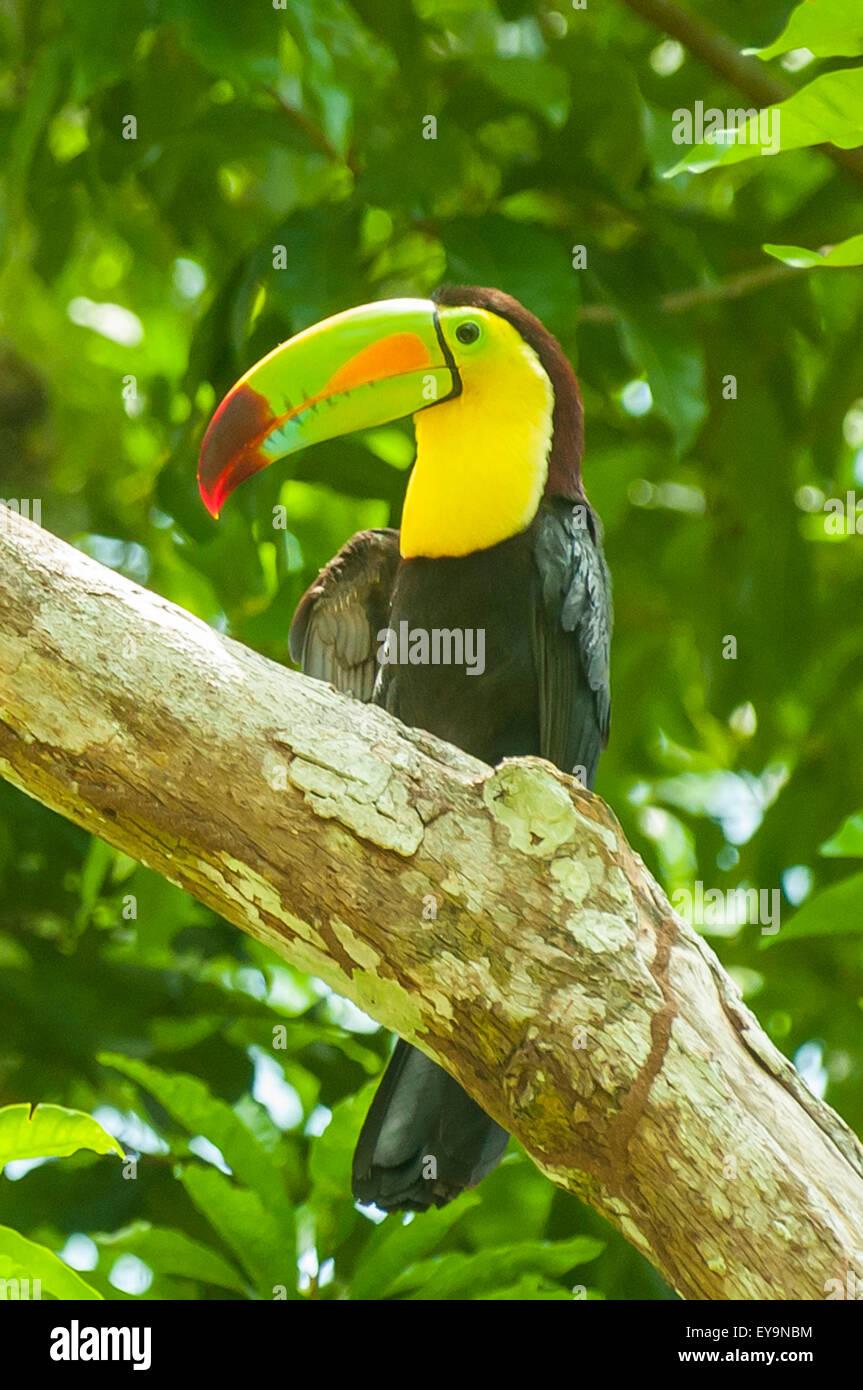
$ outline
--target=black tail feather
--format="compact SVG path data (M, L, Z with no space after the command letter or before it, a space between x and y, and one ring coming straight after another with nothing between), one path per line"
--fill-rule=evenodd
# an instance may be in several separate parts
M477 1183L499 1162L509 1137L444 1070L406 1042L399 1039L362 1128L353 1161L352 1185L354 1197L363 1204L373 1204L383 1210L422 1210L443 1205Z

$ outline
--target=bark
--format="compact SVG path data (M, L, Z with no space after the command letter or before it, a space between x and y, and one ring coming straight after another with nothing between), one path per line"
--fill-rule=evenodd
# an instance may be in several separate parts
M190 615L0 509L0 772L23 791L142 861L435 1057L522 1143L541 1171L600 1210L689 1299L817 1299L859 1265L863 1237L863 1153L843 1121L807 1091L791 1064L770 1042L705 943L674 913L604 803L542 760L522 758L491 769L459 751L224 638Z

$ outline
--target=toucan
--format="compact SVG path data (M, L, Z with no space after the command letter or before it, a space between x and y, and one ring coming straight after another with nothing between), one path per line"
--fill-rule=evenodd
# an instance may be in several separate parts
M400 528L357 533L321 571L298 604L289 639L290 654L303 671L454 744L492 766L513 755L540 755L591 788L609 727L610 581L603 553L601 526L582 485L583 407L575 373L555 338L532 313L507 294L492 288L445 286L428 298L395 298L348 309L288 339L247 372L218 406L202 442L198 480L203 502L215 517L236 485L271 463L314 443L413 415L417 449L405 496ZM354 1198L388 1212L441 1206L481 1180L500 1160L509 1136L441 1067L403 1040L398 1041L368 1113L353 1158ZM457 661L458 648L414 640L414 634L483 633L483 666ZM404 632L411 641L393 644L383 634Z

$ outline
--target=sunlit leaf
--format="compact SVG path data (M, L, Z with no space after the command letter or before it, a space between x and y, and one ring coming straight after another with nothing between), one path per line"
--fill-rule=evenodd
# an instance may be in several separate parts
M762 249L772 256L790 266L797 268L832 267L849 267L863 264L863 234L857 234L833 246L820 251L794 246L765 244Z
M819 847L819 854L830 857L863 857L863 812L859 812L846 819L833 836Z
M34 1108L25 1103L0 1108L0 1169L10 1161L35 1158L66 1157L83 1148L99 1154L113 1153L123 1157L123 1150L117 1140L105 1131L99 1123L86 1113L52 1104L39 1104Z
M762 48L744 50L766 61L795 49L808 49L815 57L842 56L855 56L863 53L863 14L858 0L803 0L790 16L784 28L774 42Z
M0 1281L16 1281L12 1287L7 1283L5 1298L21 1297L24 1286L23 1281L27 1281L25 1298L43 1297L47 1294L58 1300L99 1300L102 1296L77 1273L68 1266L50 1249L26 1238L8 1227L0 1226ZM34 1280L40 1287L40 1293L34 1293Z
M763 936L760 945L764 948L807 937L833 936L848 933L863 934L863 872L845 879L815 894L802 905L787 924L783 924L775 936Z
M702 172L721 164L725 165L828 142L846 150L863 144L863 68L850 68L823 74L782 102L764 109L739 129L729 127L724 140L706 140L696 146L665 174L670 179L683 171Z

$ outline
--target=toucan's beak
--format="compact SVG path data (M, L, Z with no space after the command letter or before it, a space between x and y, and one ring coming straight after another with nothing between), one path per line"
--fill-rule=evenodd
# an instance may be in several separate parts
M458 393L460 386L457 370L440 333L435 306L430 300L403 298L364 305L333 316L291 338L259 362L233 388L219 406L203 439L197 480L205 506L217 517L226 498L241 482L274 461L314 443L360 429L375 427L406 416Z

